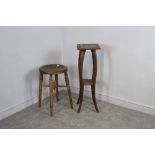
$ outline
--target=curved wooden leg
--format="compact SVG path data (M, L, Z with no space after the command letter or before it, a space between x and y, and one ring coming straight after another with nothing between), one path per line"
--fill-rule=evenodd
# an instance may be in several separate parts
M53 114L53 84L52 75L50 75L49 84L50 98L50 113L52 117Z
M95 88L96 81L97 71L97 61L96 50L92 50L91 53L92 51L93 66L92 80L93 84L92 86L91 84L91 89L93 102L97 113L98 112L99 112L96 101Z
M70 105L73 110L73 106L71 92L69 82L69 80L67 72L63 73L65 74L65 79L68 93L70 104Z
M80 86L79 90L79 94L78 99L76 104L79 104L80 100L81 88Z
M56 87L56 97L57 101L59 101L59 97L58 86L58 74L55 75Z
M76 104L79 104L80 100L81 88L79 88L79 94L78 99Z
M79 54L78 66L79 70L79 84L80 82L79 96L77 103L78 105L79 103L79 107L77 112L80 113L83 99L83 93L84 89L83 78L83 64L85 53L85 49L84 51L80 51Z
M93 102L97 113L98 111L99 113L98 107L96 101L95 89L95 85L92 85L91 88L92 96Z
M83 84L80 88L81 91L80 92L79 105L78 111L76 112L80 113L83 99L83 96L84 86Z
M42 89L43 79L43 75L44 74L40 73L39 82L39 99L38 106L41 107L42 95Z

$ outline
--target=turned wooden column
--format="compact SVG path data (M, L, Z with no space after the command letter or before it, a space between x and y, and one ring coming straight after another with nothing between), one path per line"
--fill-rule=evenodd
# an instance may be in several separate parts
M97 61L96 50L100 49L99 45L97 44L79 44L78 43L77 48L79 51L78 70L79 68L79 84L80 82L79 97L77 103L78 105L79 103L78 113L80 113L83 99L84 87L86 85L90 85L91 87L92 96L93 102L97 113L98 111L99 113L98 107L96 102L95 89L96 82L97 70ZM90 79L83 79L83 64L85 53L87 50L91 51L92 55L93 65L93 69L92 78Z

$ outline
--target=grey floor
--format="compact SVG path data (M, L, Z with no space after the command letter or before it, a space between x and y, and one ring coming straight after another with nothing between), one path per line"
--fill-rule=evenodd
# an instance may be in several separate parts
M43 101L43 103L42 108L38 108L37 104L31 106L7 118L0 121L0 128L7 129L35 129L39 128L40 129L48 129L46 128L53 129L51 128L62 129L66 128L69 129L71 128L75 129L80 128L84 129L95 128L103 129L104 128L113 128L117 129L124 128L134 129L143 128L155 128L155 116L148 115L143 113L128 109L114 105L106 103L101 102L103 101L98 101L98 105L99 107L100 113L96 113L94 109L91 98L85 97L84 98L82 109L81 113L79 114L75 111L77 111L78 105L76 105L77 98L78 98L77 94L72 94L73 96L74 110L70 109L69 106L68 97L66 92L64 91L63 90L60 94L60 99L59 103L55 102L54 109L54 115L51 117L49 114L49 100L48 98Z

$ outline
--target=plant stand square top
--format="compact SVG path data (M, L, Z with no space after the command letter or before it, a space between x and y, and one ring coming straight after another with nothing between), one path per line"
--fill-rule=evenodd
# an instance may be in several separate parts
M97 44L77 44L77 49L80 50L95 50L100 49L100 46Z

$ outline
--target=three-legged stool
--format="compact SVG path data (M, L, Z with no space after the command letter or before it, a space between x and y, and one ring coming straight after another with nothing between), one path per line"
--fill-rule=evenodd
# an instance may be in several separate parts
M45 87L49 87L50 93L50 112L52 116L53 113L53 89L56 89L56 97L57 101L59 100L59 96L58 87L67 87L68 94L70 103L70 106L73 110L73 107L71 93L67 71L68 70L66 66L58 64L48 64L50 65L46 65L39 68L40 75L39 82L39 107L41 107L42 95L43 79L43 75L46 74L44 75L49 75L49 85L44 85ZM59 85L58 82L58 74L62 74L63 73L65 77L66 85ZM55 80L53 80L53 76L55 76Z

